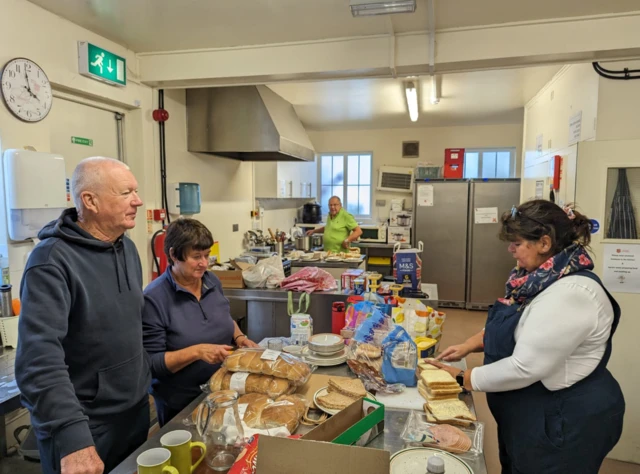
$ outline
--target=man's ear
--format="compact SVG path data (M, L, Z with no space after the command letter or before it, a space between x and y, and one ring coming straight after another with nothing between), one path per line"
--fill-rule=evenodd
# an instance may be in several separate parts
M97 214L99 210L99 205L98 198L96 194L88 191L81 192L81 198L83 205L84 209L93 213Z

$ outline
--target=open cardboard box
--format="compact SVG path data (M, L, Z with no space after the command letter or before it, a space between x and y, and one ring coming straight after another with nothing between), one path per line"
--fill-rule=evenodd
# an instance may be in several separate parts
M390 453L386 450L359 447L369 442L384 431L384 405L371 400L365 399L357 401L299 439L280 438L264 436L260 437L258 445L257 467L256 472L260 474L297 474L301 472L308 474L388 474L390 470Z
M246 287L242 276L242 271L255 266L251 264L243 262L237 262L234 260L230 260L231 265L234 267L234 270L211 270L220 280L223 288L241 289Z

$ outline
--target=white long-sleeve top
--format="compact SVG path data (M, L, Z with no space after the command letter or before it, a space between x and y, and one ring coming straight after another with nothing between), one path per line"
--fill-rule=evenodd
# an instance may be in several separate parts
M541 380L547 389L554 391L569 387L592 373L603 357L614 316L612 306L603 288L595 281L587 277L570 275L559 280L537 296L526 308L515 331L516 347L511 357L474 369L471 375L471 381L474 391L498 392L521 389Z

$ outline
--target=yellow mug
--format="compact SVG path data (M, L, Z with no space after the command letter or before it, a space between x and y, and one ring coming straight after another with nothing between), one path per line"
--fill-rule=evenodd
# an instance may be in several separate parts
M168 449L171 453L171 465L177 468L178 474L192 474L196 467L201 463L205 456L206 452L206 447L204 443L200 442L191 442L192 435L189 431L183 430L177 430L164 434L160 440L162 446ZM201 448L201 455L195 463L192 463L192 450L194 447Z
M168 449L160 448L155 448L142 452L137 458L138 474L178 474L178 470L170 465L171 453Z

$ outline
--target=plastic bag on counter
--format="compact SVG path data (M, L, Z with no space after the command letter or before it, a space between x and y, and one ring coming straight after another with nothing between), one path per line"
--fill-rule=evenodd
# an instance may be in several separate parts
M401 243L399 242L394 245L393 262L393 276L396 283L415 290L420 290L422 262L420 255L423 251L423 243L420 241L417 248L405 249L401 249Z
M222 367L231 372L247 372L255 374L261 374L287 380L298 386L305 384L316 367L308 364L301 359L288 354L277 351L267 350L256 348L246 348L237 350L228 356L223 363Z
M272 376L245 372L239 372L233 373L222 367L210 378L208 383L199 387L206 393L212 393L221 390L233 390L242 395L250 393L257 393L266 395L273 399L283 395L294 393L297 387L295 383L289 380Z
M412 411L409 416L406 423L401 436L405 443L409 446L422 446L441 449L463 457L467 456L474 457L482 455L483 451L484 425L482 422L475 422L466 428L462 428L447 424L436 424L428 422L425 414L417 411Z
M242 271L242 276L245 283L249 288L277 288L285 278L281 257L277 256L273 256L261 260L254 266Z
M425 305L420 300L408 298L409 299L400 299L398 307L393 308L392 315L395 324L401 325L409 334L412 339L429 336L429 329L436 311L434 309Z
M316 291L324 291L337 289L336 281L332 275L326 271L317 267L305 267L299 271L292 275L284 279L281 283L281 288L296 291L303 291L309 293Z
M416 378L417 358L417 346L403 327L396 326L382 342L383 354L382 373L385 381L392 384L399 383L409 387L415 387L417 384Z
M393 328L393 322L389 317L374 305L370 305L371 315L360 323L356 328L355 333L348 346L347 355L347 363L351 369L362 381L367 389L389 393L403 392L405 386L401 384L390 384L386 382L383 376L383 342Z

